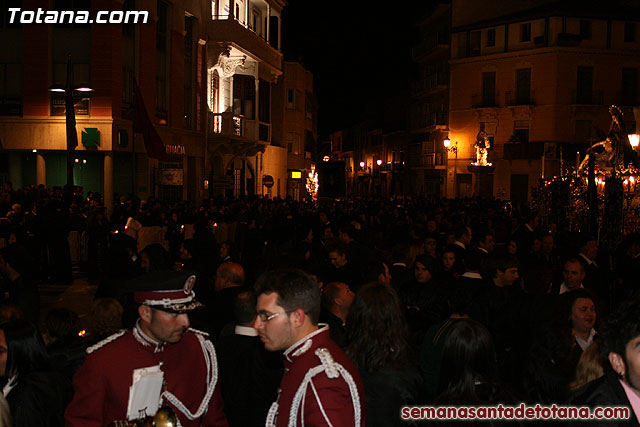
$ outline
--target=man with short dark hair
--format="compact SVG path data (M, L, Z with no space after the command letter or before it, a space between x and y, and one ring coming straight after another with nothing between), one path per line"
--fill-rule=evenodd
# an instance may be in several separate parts
M488 258L488 255L492 254L494 250L495 243L494 236L493 232L488 229L481 229L476 232L474 237L476 240L476 248Z
M374 258L371 248L363 244L359 240L359 230L351 223L345 223L340 226L339 231L338 238L346 247L349 261L356 269L360 270L364 268L368 262Z
M387 265L387 264L379 260L375 260L377 261L372 261L367 264L363 273L364 275L364 283L367 284L372 282L376 282L383 285L387 286L391 286L392 280L393 278Z
M132 330L123 330L88 348L85 361L74 377L74 397L65 414L68 427L80 426L84 427L103 426L113 422L124 422L154 415L162 405L170 407L183 427L212 426L227 426L218 381L218 369L214 347L204 333L190 329L188 312L202 306L195 298L193 287L196 277L186 272L164 272L149 273L130 282L127 286L134 290L134 299L139 305L138 310L139 318ZM145 396L143 405L136 404L140 396ZM135 380L144 377L144 382Z
M253 325L256 317L256 294L249 289L238 294L232 304L235 324L233 334L221 337L216 346L218 351L222 396L225 403L225 410L231 427L257 426L263 424L272 403L277 396L277 388L280 382L282 374L282 361L278 354L266 351Z
M324 287L322 291L322 308L321 317L323 321L329 325L330 335L334 342L344 349L346 346L346 330L345 326L348 313L355 297L355 295L345 283L337 282L331 282Z
M486 327L492 335L499 369L505 379L513 383L517 382L518 374L518 360L521 356L519 339L521 338L520 329L523 323L521 315L524 302L524 295L520 287L514 284L518 278L518 272L519 262L515 256L507 255L502 255L492 259L489 271L491 271L491 280L484 289L477 292L474 298L475 309L472 316Z
M493 232L486 228L481 228L474 233L475 244L472 248L468 249L468 252L473 251L477 252L480 256L482 260L482 266L480 271L483 277L490 277L489 267L490 261L492 258L495 244Z
M584 287L582 282L585 276L584 264L577 258L570 258L565 262L563 272L562 271L564 281L556 288L552 288L551 293L553 295L560 295L570 291Z
M518 255L520 261L524 262L531 253L533 244L535 237L536 228L539 226L539 217L534 212L526 211L522 213L520 225L512 235L512 239L517 243Z
M470 246L473 236L471 228L467 226L463 226L455 229L455 239L452 244L446 246L446 250L454 252L457 262L458 273L462 274L466 272L466 267L465 263L469 252Z
M348 257L348 248L341 242L335 240L327 244L327 252L329 260L333 268L328 271L325 282L341 282L346 283L354 292L361 286L362 282L361 275L356 266L351 263Z
M234 301L237 295L247 289L244 287L245 273L242 265L232 262L224 262L217 268L214 285L214 292L209 299L205 301L205 311L208 323L207 329L216 340L227 326L233 323L233 307Z
M589 383L577 390L567 404L596 407L612 406L619 407L627 407L629 411L629 420L612 421L605 425L632 425L637 426L640 419L640 319L640 302L637 298L626 303L611 314L602 334L603 340L601 353L605 361L605 375Z
M391 277L391 285L400 296L406 292L406 288L413 282L414 278L409 264L410 262L409 245L405 242L401 242L394 245L392 249L392 264L389 270Z
M583 263L584 271L585 275L582 282L584 287L588 289L594 293L600 301L600 305L606 314L611 308L613 289L611 284L614 280L609 280L606 273L606 269L602 268L597 264L598 252L598 242L593 236L584 236L581 241L581 248L578 257Z
M271 406L266 424L278 427L292 425L335 425L360 427L366 425L365 398L363 385L357 369L343 351L330 339L328 326L318 324L321 296L316 284L306 273L296 269L281 269L264 273L256 282L257 304L257 317L254 325L268 351L284 351L285 361L285 373L282 379L278 400Z

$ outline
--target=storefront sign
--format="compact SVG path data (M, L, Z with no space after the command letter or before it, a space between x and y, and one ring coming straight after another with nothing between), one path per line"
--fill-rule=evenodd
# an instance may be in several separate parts
M51 96L51 116L65 116L65 100L64 96L61 97L57 96ZM84 99L74 100L74 107L76 115L89 115L89 98L82 98Z
M213 182L214 188L223 189L229 189L233 188L234 184L234 177L232 176L224 176L222 177L215 177L213 178Z
M170 155L180 155L184 156L186 152L185 147L181 145L165 145L166 153Z

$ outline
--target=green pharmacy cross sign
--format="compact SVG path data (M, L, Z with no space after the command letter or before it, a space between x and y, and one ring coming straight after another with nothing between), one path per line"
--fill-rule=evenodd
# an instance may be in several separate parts
M82 141L83 145L87 148L97 148L100 144L100 131L96 128L85 128L82 132Z

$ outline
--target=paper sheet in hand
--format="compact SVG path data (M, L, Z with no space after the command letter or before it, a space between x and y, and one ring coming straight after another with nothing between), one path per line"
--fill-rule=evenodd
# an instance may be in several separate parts
M133 381L130 388L127 415L127 420L135 420L145 416L154 416L159 408L160 404L160 398L163 382L163 373L160 369L160 365L145 368L135 369L133 373Z

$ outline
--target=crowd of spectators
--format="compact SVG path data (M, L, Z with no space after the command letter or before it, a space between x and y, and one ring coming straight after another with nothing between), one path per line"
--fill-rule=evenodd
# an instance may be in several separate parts
M48 372L41 377L63 390L66 383L53 375L54 371L69 380L81 363L84 348L135 321L135 310L125 282L145 272L184 269L197 272L196 295L207 307L191 316L191 326L208 332L219 348L222 384L230 425L253 425L268 408L275 395L281 366L248 331L255 317L253 285L261 273L281 267L296 267L308 273L323 291L321 319L329 324L332 339L345 349L360 371L364 381L369 425L406 425L399 417L400 406L417 404L562 403L581 385L611 369L606 359L598 355L600 325L620 302L634 297L640 285L640 235L627 235L616 250L606 251L594 236L559 228L537 212L497 200L416 198L343 200L314 203L256 197L235 201L212 198L199 205L191 201L169 202L116 195L114 205L107 210L99 193L84 195L82 189L31 187L15 190L7 182L0 197L0 246L3 299L0 316L5 323L4 336L20 335L33 348L48 350L49 356L12 372ZM85 274L99 286L86 329L80 338L77 314L63 310L40 313L38 285L45 282L69 283L74 275ZM17 406L39 394L4 389L16 426L32 425L38 410L18 411ZM31 330L17 320L36 325L44 318L42 340L31 337ZM53 412L64 405L49 399ZM259 389L244 400L237 396Z

